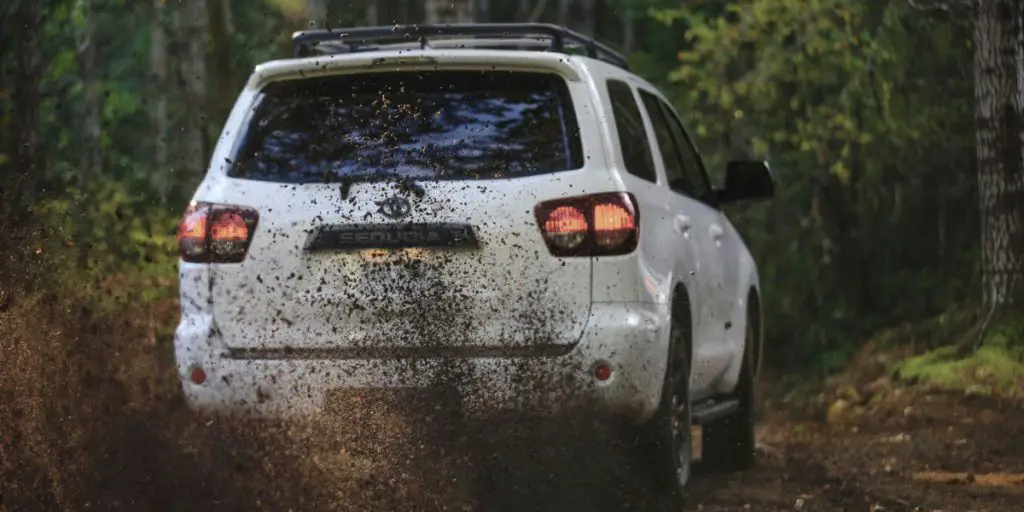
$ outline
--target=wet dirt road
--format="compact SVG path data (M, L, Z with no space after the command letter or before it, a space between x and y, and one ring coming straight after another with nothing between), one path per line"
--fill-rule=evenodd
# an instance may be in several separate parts
M707 511L978 511L1017 511L1024 505L1024 414L1021 404L952 395L910 392L878 404L858 418L831 425L813 418L795 420L783 411L766 416L760 429L760 457L754 470L735 474L703 474L699 470L692 483L689 509ZM643 469L600 436L559 438L555 431L546 431L547 443L538 444L531 433L521 437L511 424L494 423L477 431L438 436L437 431L386 422L373 429L383 450L345 451L318 432L315 442L302 443L316 454L300 456L287 463L299 468L318 497L304 505L286 492L279 496L297 509L354 510L478 510L486 511L667 510L655 497ZM528 430L554 428L527 421ZM232 504L232 496L221 496L220 505ZM361 439L375 434L363 431Z
M778 417L769 418L759 435L763 450L757 468L744 474L698 477L692 488L692 508L707 511L755 510L983 512L1024 510L1024 408L1018 403L945 394L907 392L904 396L887 400L857 419L830 427L821 422L796 422Z
M487 430L438 438L428 429L381 418L369 428L345 429L321 428L299 435L268 428L255 435L243 425L214 421L199 422L185 414L160 426L141 420L112 422L102 436L93 438L86 468L62 467L68 486L77 478L81 486L57 502L38 476L26 471L20 481L3 481L0 510L469 510L500 511L557 510L664 510L651 493L643 473L617 454L609 457L602 441L589 436L583 443L559 442L542 449L500 425L488 425ZM743 473L720 475L698 473L692 482L689 509L707 511L1015 511L1024 503L1024 411L1021 404L932 394L905 396L836 427L817 420L795 421L778 412L765 418L760 429L760 456L756 468ZM282 445L281 439L291 436L294 441ZM488 439L483 447L475 439Z

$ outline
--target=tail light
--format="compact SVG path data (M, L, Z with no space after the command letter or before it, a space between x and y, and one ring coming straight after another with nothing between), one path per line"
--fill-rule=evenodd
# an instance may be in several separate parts
M602 193L598 194L549 201L536 205L535 214L548 248L554 256L605 256L627 254L636 248L639 236L639 219L635 197L628 193Z
M179 252L183 261L194 263L238 263L245 259L259 216L257 211L251 208L238 206L206 203L193 203L186 210L179 225L178 236Z

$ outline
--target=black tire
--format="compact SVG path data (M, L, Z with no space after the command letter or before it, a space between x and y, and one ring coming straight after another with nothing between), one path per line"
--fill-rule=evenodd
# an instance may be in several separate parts
M757 348L761 338L761 328L757 303L753 301L749 301L745 335L745 351L738 386L732 398L738 400L739 406L735 413L702 427L702 468L715 472L733 472L745 470L754 464L756 449L755 424L757 357Z
M686 486L692 473L692 429L692 417L689 397L691 324L688 304L683 299L673 308L668 361L660 405L657 411L646 426L647 448L650 454L655 481L673 510L678 510L685 506Z

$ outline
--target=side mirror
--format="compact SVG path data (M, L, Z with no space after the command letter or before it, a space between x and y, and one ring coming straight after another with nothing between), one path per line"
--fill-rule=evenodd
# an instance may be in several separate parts
M741 160L728 162L726 171L724 187L718 191L719 202L723 204L732 203L747 200L755 200L771 198L774 194L774 181L767 163L763 161L753 161Z

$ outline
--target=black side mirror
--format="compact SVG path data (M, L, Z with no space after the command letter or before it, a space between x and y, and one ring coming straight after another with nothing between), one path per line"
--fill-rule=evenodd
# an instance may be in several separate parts
M757 200L771 198L774 194L774 181L766 161L754 161L740 160L728 162L726 171L724 187L718 191L719 202L723 204L732 203L747 200Z

